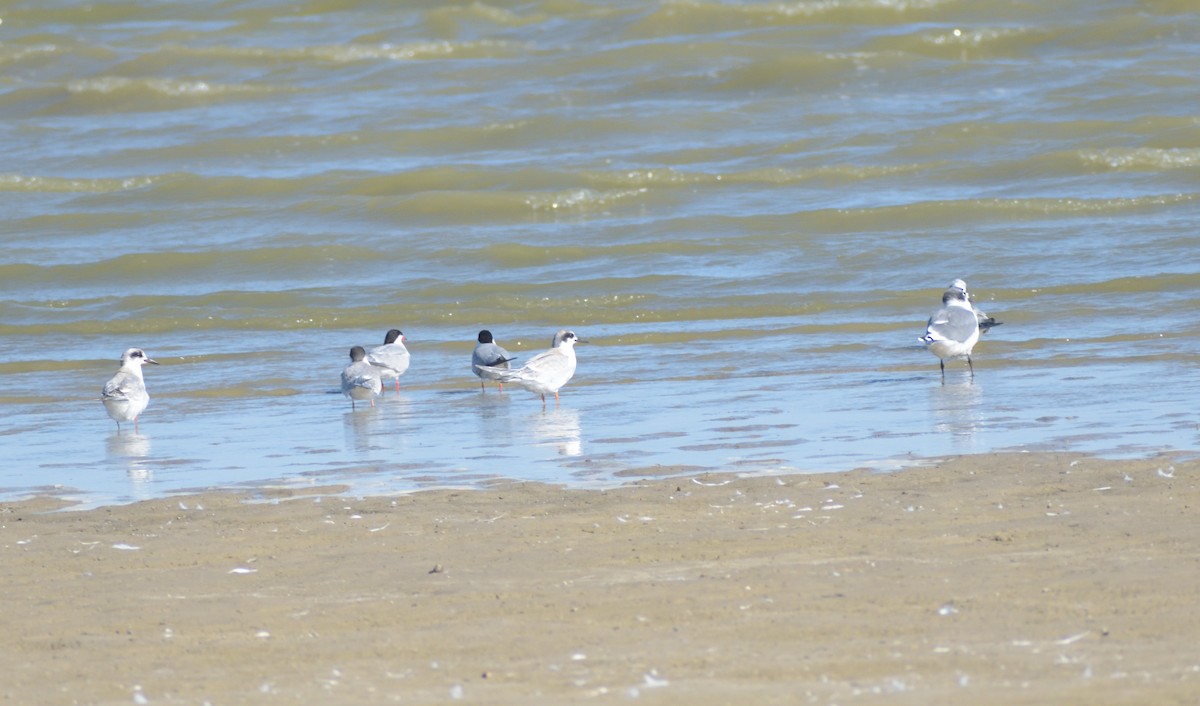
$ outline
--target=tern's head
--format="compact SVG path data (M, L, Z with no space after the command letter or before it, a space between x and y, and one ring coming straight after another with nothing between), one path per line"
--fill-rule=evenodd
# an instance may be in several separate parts
M158 365L157 362L147 357L143 350L139 348L130 348L123 353L120 361L123 368L124 367L130 366L139 367L147 363Z
M960 279L954 279L948 287L949 290L959 290L964 296L964 300L969 302L974 298L967 290L967 286L964 280Z
M350 349L350 357L353 362L359 362L364 360L366 356L366 350L361 346L355 346Z
M384 344L390 344L394 343L399 339L402 343L405 339L403 333L397 329L391 329L386 334Z
M967 294L964 289L954 288L949 288L944 294L942 300L944 305L949 305L953 303L961 303L969 306L969 302Z
M492 333L488 330L481 330L478 334L477 341L481 344L489 344L494 342L494 338Z
M564 329L557 332L554 337L552 343L552 348L557 348L561 346L573 347L576 343L581 342L574 332Z

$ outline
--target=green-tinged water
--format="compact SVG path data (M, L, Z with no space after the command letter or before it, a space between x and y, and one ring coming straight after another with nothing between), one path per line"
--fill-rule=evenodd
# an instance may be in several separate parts
M347 483L366 493L524 477L590 487L692 468L764 473L899 467L941 455L1011 449L1064 449L1114 455L1190 452L1198 446L1200 374L1200 98L1200 7L1167 0L996 4L964 1L660 2L404 3L337 0L178 2L29 0L0 9L0 406L0 496L48 490L98 504L209 487ZM548 410L523 390L480 393L468 356L481 327L526 360L564 326L582 335L577 375ZM935 360L916 341L953 278L966 278L979 306L1003 321L975 348L973 382L960 362L949 363L944 386ZM405 331L413 359L400 391L355 414L336 388L350 345L378 345L391 327ZM146 371L152 401L134 433L118 434L96 398L122 350L139 345L162 364Z

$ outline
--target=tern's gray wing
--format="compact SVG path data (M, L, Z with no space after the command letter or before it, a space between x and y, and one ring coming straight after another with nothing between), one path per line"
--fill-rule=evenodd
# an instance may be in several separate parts
M521 367L510 371L503 377L510 377L514 379L537 379L553 373L564 368L568 358L553 350L549 350L538 354L529 360Z
M392 371L397 376L403 374L408 369L410 362L410 354L402 344L393 343L380 346L371 350L365 360L372 365Z
M970 304L970 306L976 316L980 329L985 330L1002 323L997 321L976 306L974 302L974 296L968 293L966 283L961 279L955 279L950 284L947 291L956 291L961 292L963 299Z
M960 306L951 306L940 309L931 316L928 322L926 338L930 340L942 340L962 343L968 341L978 330L978 321L974 312Z
M539 354L530 359L523 367L511 370L492 367L482 369L495 375L495 379L503 383L515 383L534 391L554 391L560 388L573 377L576 363L574 355L566 355L556 348Z
M144 382L135 375L126 372L120 371L104 384L102 391L102 399L111 400L130 400L146 393Z
M365 361L360 361L347 366L342 373L342 387L345 392L357 387L371 389L378 392L381 386L381 380L378 370Z
M477 345L473 352L472 361L473 368L484 366L501 367L508 368L508 362L514 359L505 349L494 343L485 343Z

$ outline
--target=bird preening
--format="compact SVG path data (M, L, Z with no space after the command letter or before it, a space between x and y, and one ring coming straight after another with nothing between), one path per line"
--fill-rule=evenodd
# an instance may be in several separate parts
M342 370L341 377L341 392L351 400L353 411L356 401L369 401L373 408L374 398L380 394L382 389L382 379L379 369L366 361L367 354L365 349L361 346L355 346L350 349L351 363Z
M945 361L965 357L972 380L974 376L971 354L982 333L1002 323L989 316L973 305L964 281L956 278L942 295L942 307L933 313L928 320L925 335L919 339L931 353L939 358L939 364L943 382L945 378Z

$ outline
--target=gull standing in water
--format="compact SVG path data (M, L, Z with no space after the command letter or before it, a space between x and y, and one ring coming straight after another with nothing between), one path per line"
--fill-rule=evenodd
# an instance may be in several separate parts
M488 330L480 330L477 339L477 343L472 355L472 370L481 380L481 390L485 389L484 380L498 381L501 393L503 389L503 382L500 382L499 374L491 369L504 370L510 370L509 362L516 359L494 341L493 334Z
M552 348L533 357L524 366L512 370L496 367L482 367L483 372L495 375L498 382L515 384L540 395L545 408L545 394L553 393L557 403L559 399L558 390L566 384L574 375L576 367L575 343L582 342L574 332L565 329L557 332L552 340Z
M350 398L352 402L352 410L355 410L355 400L369 400L373 408L374 398L380 394L382 387L380 370L366 361L366 350L361 346L354 346L350 351L351 364L344 368L341 374L341 387L343 394Z
M395 388L398 395L400 390L399 379L409 368L410 360L410 354L404 345L405 337L399 329L390 329L385 336L385 341L383 345L371 349L366 358L367 362L376 367L382 380L395 380Z
M928 321L926 334L920 338L930 352L938 357L944 382L945 377L944 360L965 357L973 379L973 367L970 354L980 335L980 328L977 315L968 300L965 290L951 287L943 295L943 307L934 313Z
M137 420L142 411L147 407L150 399L144 382L142 366L147 363L158 365L157 362L147 357L141 348L130 348L123 353L120 361L121 365L119 371L103 385L101 399L109 416L116 422L119 434L121 422L133 421L135 425L135 434L138 430Z
M1003 322L996 321L994 317L989 316L984 312L976 307L972 300L973 298L967 291L967 286L964 280L960 279L954 279L947 289L961 291L965 296L976 316L979 326L981 335L986 332L991 328L1002 324Z

